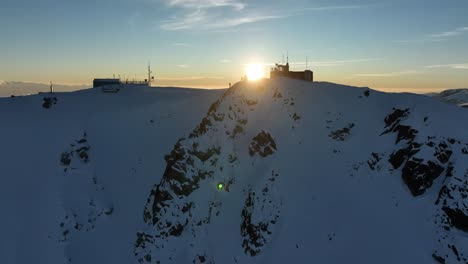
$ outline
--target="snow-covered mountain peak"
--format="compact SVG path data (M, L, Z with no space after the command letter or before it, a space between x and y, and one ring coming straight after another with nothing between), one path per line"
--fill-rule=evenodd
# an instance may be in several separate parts
M430 100L423 97L404 95L389 95L373 91L326 83L309 83L283 79L275 81L245 82L235 85L210 107L207 114L190 134L179 139L171 152L166 158L167 165L162 178L154 187L148 198L143 215L147 226L137 234L135 253L140 263L215 263L227 260L237 263L283 263L291 258L298 262L311 250L317 254L319 262L338 263L357 255L353 240L359 231L361 248L375 248L371 253L360 252L358 256L364 263L385 262L381 257L389 246L409 247L421 241L430 241L431 250L419 248L411 254L401 252L393 256L388 263L433 260L453 263L466 261L466 255L457 232L464 225L465 205L468 143L439 132L436 128L445 121L428 113ZM326 246L337 237L341 245L338 255L334 246ZM403 215L411 215L412 222L404 223L397 219ZM373 245L378 238L381 245L378 249ZM434 224L424 225L428 218ZM419 206L414 203L423 196ZM339 219L346 219L346 226ZM415 236L408 239L408 232Z
M1 232L5 238L0 253L10 263L337 263L351 262L364 263L466 263L467 259L468 173L468 143L466 135L468 111L424 96L408 94L387 94L369 89L326 83L279 79L254 82L241 82L224 91L127 87L114 94L104 94L98 89L69 93L44 94L33 96L0 99L0 116L4 123L0 136L9 139L0 153L1 171L12 176L2 177L0 202L6 216L0 220ZM31 214L39 219L30 222Z

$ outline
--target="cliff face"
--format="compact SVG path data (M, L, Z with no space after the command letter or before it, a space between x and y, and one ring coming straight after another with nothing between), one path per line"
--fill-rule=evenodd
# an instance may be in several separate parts
M467 111L424 96L405 94L387 94L371 90L328 83L313 83L279 78L272 81L242 82L225 91L204 91L184 89L122 89L118 94L103 94L98 90L0 99L1 137L5 142L0 153L0 207L2 211L0 222L2 263L346 263L467 263L468 167Z
M462 110L443 106L427 98L410 95L394 95L324 83L308 83L283 79L253 83L241 83L233 87L211 106L207 114L192 132L179 139L170 154L166 156L166 168L160 181L156 183L148 197L143 215L147 227L137 233L134 252L139 262L160 263L275 263L313 261L324 263L340 263L351 258L363 263L408 263L419 262L462 263L467 262L466 242L467 207L468 143L462 135ZM451 119L444 118L444 111L452 112ZM216 188L221 183L223 188Z

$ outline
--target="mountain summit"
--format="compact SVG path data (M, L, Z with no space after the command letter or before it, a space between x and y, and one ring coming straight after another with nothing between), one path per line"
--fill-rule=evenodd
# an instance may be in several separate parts
M372 90L328 83L311 83L280 78L255 82L241 82L224 91L207 91L139 88L125 89L114 95L104 95L95 90L56 95L49 108L41 107L43 96L4 99L0 101L0 114L9 129L0 131L3 138L13 139L1 155L7 176L2 177L2 206L7 217L0 220L5 241L11 242L0 250L7 263L85 263L431 263L466 263L468 259L468 141L466 137L468 112L464 109L443 103L429 97L410 94L388 94ZM6 105L33 110L30 115L13 119L13 112L4 111ZM33 128L42 138L30 139L26 136ZM21 164L37 156L37 161L20 168ZM86 103L93 102L98 108L87 108ZM52 134L55 140L45 140Z

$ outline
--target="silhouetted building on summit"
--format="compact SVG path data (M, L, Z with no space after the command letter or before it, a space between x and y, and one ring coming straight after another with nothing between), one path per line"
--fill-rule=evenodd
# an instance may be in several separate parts
M290 71L290 67L288 62L286 65L276 64L275 63L275 67L272 68L270 72L270 78L273 79L279 77L285 77L289 78L296 79L313 82L313 71L309 70L301 71Z
M152 76L152 71L150 65L148 65L148 78L143 81L132 80L124 79L126 80L121 80L119 75L119 78L115 78L115 74L113 78L97 78L93 80L93 87L96 88L101 87L104 89L105 86L113 86L115 87L124 85L141 86L150 86L151 88L151 85L154 80L154 76Z
M120 80L121 79L110 78L107 78L103 79L94 79L93 82L93 86L94 88L101 87L109 85L119 85L121 83Z

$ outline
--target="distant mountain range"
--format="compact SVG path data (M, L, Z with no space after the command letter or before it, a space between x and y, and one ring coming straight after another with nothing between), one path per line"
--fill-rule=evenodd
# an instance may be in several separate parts
M36 94L40 92L49 92L50 88L50 84L35 83L31 83L11 81L6 81L0 80L0 97L18 96ZM54 91L61 92L66 92L79 90L85 88L89 88L89 85L76 85L74 86L57 84L53 84Z
M443 91L439 93L434 93L428 94L428 95L436 98L442 101L449 103L458 105L463 107L468 108L468 89L464 88L466 89L452 89Z

